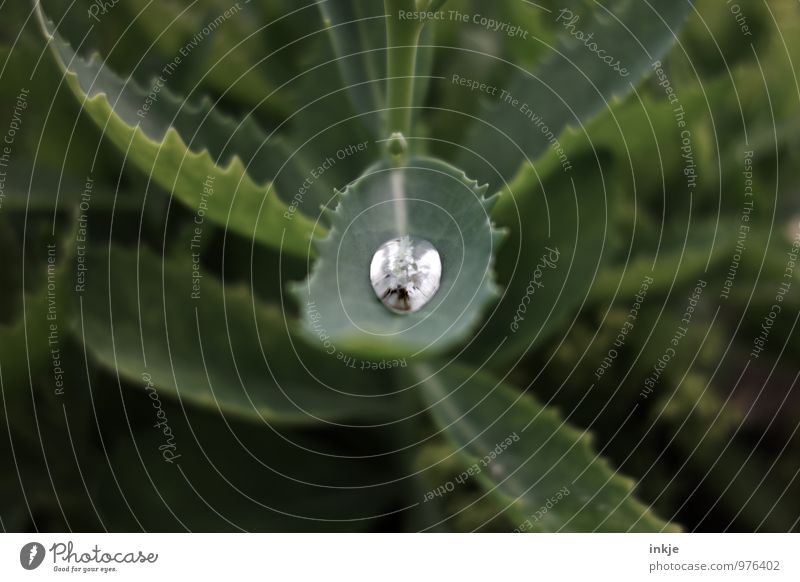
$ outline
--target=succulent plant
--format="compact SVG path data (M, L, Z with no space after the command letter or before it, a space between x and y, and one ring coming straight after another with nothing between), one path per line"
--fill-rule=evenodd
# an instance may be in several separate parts
M46 198L53 250L48 269L19 295L27 321L0 329L5 382L34 382L7 364L24 353L30 370L61 368L64 381L47 389L55 411L64 398L79 399L64 409L93 424L94 454L104 466L91 476L92 504L108 529L676 531L684 518L660 463L668 433L647 427L680 424L701 400L708 415L724 398L706 391L723 350L724 331L703 332L714 313L711 302L738 242L738 203L717 214L710 170L738 178L739 143L721 143L716 130L742 110L759 117L753 63L736 64L729 74L707 56L695 19L713 9L677 0L542 1L330 0L314 3L197 1L186 7L170 2L91 3L84 13L58 3L33 0L33 17L49 50L31 74L49 77L57 109L41 133L64 147L33 162L27 204L48 187L63 199ZM708 416L718 448L737 427L733 410L720 422ZM771 244L754 226L748 244ZM791 96L774 104L778 114L791 108ZM31 94L42 111L45 97L37 85ZM734 105L730 83L746 86ZM687 428L704 441L702 421ZM660 366L667 352L679 363ZM775 250L772 272L784 264ZM743 266L741 280L756 271Z

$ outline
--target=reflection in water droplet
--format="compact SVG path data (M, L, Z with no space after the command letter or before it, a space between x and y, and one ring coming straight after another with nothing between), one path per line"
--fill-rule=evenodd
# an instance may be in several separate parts
M425 240L406 236L390 240L380 246L373 256L370 267L370 280L377 296L387 308L397 313L408 313L417 311L430 301L439 288L442 270L440 255L433 245Z

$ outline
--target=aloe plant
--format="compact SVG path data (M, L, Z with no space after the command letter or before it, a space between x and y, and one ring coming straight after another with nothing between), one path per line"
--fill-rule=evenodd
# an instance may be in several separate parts
M569 351L581 332L602 340L607 330L586 328L586 312L624 318L615 300L639 294L645 279L650 298L692 285L711 268L722 268L736 243L734 222L706 220L689 235L679 230L656 237L656 218L634 204L657 205L668 191L664 176L684 175L673 105L653 77L661 65L681 58L670 54L694 5L674 0L541 3L452 0L328 0L307 4L200 0L183 10L170 3L136 2L111 8L84 22L58 3L31 0L57 94L70 93L78 111L70 135L90 120L99 132L97 146L85 159L67 143L72 161L51 173L65 198L54 206L66 225L58 263L59 319L75 357L67 367L71 381L85 387L96 415L98 406L123 412L128 429L111 433L97 421L100 467L90 480L101 492L91 502L105 528L124 530L317 530L679 531L674 503L651 487L639 492L633 477L651 474L642 460L605 457L607 444L594 442L591 426L615 396L613 388L574 373L589 349ZM701 88L679 78L682 67L671 67L696 142L697 164L704 168L715 158L703 149L705 101L729 99L726 79L718 77ZM22 336L30 335L29 370L50 363L41 320L0 329L5 379L22 383L25 370L7 370ZM111 211L107 223L91 217L88 243L73 233L85 227L76 198L82 174L81 167L100 184L90 193L92 212ZM630 335L641 350L645 374L659 344ZM42 311L43 295L20 293L25 313ZM660 318L667 303L643 307L642 320ZM119 393L119 403L94 404L99 391ZM607 389L594 416L582 407ZM636 237L644 251L633 257L625 236ZM553 384L552 368L573 363ZM620 408L637 414L636 395ZM436 260L422 266L421 248ZM31 181L28 201L39 199ZM36 176L51 171L40 161ZM607 351L585 358L601 362Z
M466 467L489 454L512 433L520 437L477 481L495 503L497 519L539 530L665 530L674 528L633 497L633 486L591 450L586 436L537 403L533 396L509 387L493 361L514 361L576 308L594 273L583 264L598 257L583 250L603 245L603 229L579 226L559 232L539 232L518 217L532 211L560 220L559 201L538 200L534 180L504 192L503 211L493 212L505 184L548 151L547 135L525 115L535 111L555 136L571 125L575 127L625 93L671 45L689 9L689 3L658 2L652 7L621 1L578 14L582 26L607 52L625 60L631 79L605 65L585 46L565 39L534 72L505 65L498 55L480 55L506 70L502 97L477 114L451 122L472 123L454 160L430 156L426 142L448 137L426 134L418 111L426 97L415 86L429 84L423 52L436 52L436 46L421 44L427 12L450 16L443 6L411 0L387 0L381 12L374 3L329 1L320 6L342 76L326 92L346 92L367 138L327 152L292 134L291 124L267 132L250 115L236 121L207 98L195 104L165 87L154 100L135 80L117 75L101 57L77 55L37 1L36 14L67 85L110 142L154 182L189 208L203 208L203 219L309 263L308 281L293 284L278 304L264 304L245 290L227 291L207 275L196 286L196 300L177 291L193 278L186 262L172 264L149 255L111 251L109 310L84 310L80 331L91 356L133 381L146 369L157 386L190 405L209 406L271 424L322 424L342 419L358 423L388 422L401 432L416 418L430 415L434 426L419 433L420 442L443 435ZM378 246L392 238L412 236L430 241L442 258L442 285L421 311L400 315L386 308L370 287L367 267ZM498 282L494 262L509 260L503 233L514 229L517 252L527 256L552 255L546 286L553 290L569 285L569 298L559 297L557 314L549 297L530 296L545 280L530 282L525 260ZM313 184L320 193L306 196L326 210L321 215L298 188L304 174L324 179L326 168L366 148L373 163L354 170L352 183ZM596 202L601 217L610 201L592 180L581 180L574 191L584 215ZM562 486L576 493L534 524L529 518ZM93 287L84 304L102 305L101 288ZM138 287L120 279L114 270L138 274ZM523 317L511 318L518 304L530 308ZM342 361L377 370L353 372ZM105 272L100 256L91 273Z

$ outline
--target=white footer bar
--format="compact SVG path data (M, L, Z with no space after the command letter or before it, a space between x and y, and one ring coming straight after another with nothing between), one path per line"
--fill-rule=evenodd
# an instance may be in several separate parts
M282 580L367 581L452 580L459 582L474 580L578 580L578 576L622 581L719 580L799 580L800 536L793 534L683 534L661 535L639 534L345 534L334 535L308 534L0 534L0 580L164 580L194 576L201 580L220 579L230 582L244 580Z

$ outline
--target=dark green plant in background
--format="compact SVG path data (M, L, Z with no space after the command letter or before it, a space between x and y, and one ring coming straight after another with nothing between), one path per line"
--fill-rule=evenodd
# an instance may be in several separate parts
M794 530L799 516L797 377L800 220L796 144L800 122L796 68L800 15L791 0L736 5L704 0L603 1L327 0L316 3L211 0L99 2L56 0L0 6L0 98L11 135L2 159L0 350L2 409L0 516L7 530L322 530L557 531ZM369 263L380 244L403 235L429 240L442 256L441 287L421 310L399 315L383 306L370 285Z

